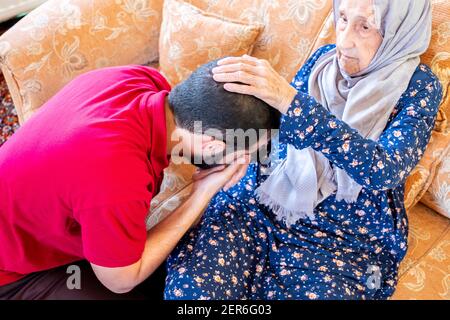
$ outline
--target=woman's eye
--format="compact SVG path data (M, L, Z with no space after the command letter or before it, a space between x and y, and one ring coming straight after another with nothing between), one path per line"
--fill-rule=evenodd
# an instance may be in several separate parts
M341 16L341 20L345 22L347 22L347 18L345 16Z

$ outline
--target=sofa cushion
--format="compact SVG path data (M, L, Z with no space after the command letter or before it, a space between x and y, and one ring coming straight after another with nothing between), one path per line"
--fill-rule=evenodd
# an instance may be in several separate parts
M227 56L237 56L251 53L256 39L263 28L263 24L251 24L208 13L184 1L172 0L166 0L164 4L162 25L159 45L160 61L160 71L167 79L171 85L175 85L186 79L191 73L201 65L215 59Z
M311 54L312 48L317 39L319 32L322 28L323 22L330 12L332 5L332 0L309 0L305 1L293 0L278 1L268 0L241 0L237 1L223 0L186 0L204 10L221 16L232 17L252 23L262 23L265 27L261 35L257 40L252 55L269 61L276 71L280 73L286 80L291 81L294 76Z
M423 157L420 162L412 172L406 183L405 192L405 206L409 208L413 207L424 195L431 185L435 177L438 168L442 160L447 154L447 150L450 143L450 128L448 121L450 114L450 97L449 93L450 73L450 23L450 2L446 1L432 1L433 13L433 27L431 43L429 49L422 57L422 63L429 65L442 83L444 93L443 98L436 121L436 124L429 143Z
M430 187L425 194L421 200L421 202L447 218L450 218L450 145L443 160L437 169L437 173Z
M409 223L409 229L408 252L399 270L399 280L396 291L392 299L396 300L405 299L429 299L446 300L450 299L450 280L449 276L450 256L449 252L450 246L450 220L445 218L438 214L420 202L408 211Z
M149 213L146 220L147 230L149 230L173 212L189 196L192 187L191 178L194 172L195 168L194 166L185 164L176 164L170 163L169 167L164 170L164 178L158 195L152 199Z

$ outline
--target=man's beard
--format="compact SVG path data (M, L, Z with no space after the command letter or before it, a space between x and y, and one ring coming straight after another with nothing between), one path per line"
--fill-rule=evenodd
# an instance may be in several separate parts
M224 164L217 163L217 162L223 159L223 156L218 159L215 156L214 159L217 160L213 162L212 159L210 161L206 161L202 156L199 160L199 157L196 157L192 154L191 153L190 160L191 164L202 170L206 170L221 166Z
M206 161L202 156L199 160L199 157L196 158L192 153L190 159L191 164L202 170L206 170L221 166L223 165L223 159L225 156L225 152L222 154L217 154L208 161ZM252 156L252 161L257 163L264 164L268 162L272 147L272 143L270 140L266 145L262 146L255 155Z

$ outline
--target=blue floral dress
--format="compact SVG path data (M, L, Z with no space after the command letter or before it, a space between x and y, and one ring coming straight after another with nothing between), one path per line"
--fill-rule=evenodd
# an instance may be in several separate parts
M337 201L334 193L315 208L315 221L304 219L289 228L277 219L269 209L256 201L254 191L267 176L263 173L269 168L252 163L246 175L238 185L228 191L217 194L206 211L200 224L187 233L168 259L165 299L387 299L395 292L399 265L407 250L408 221L404 205L404 186L406 178L422 157L430 138L442 96L442 86L427 65L419 65L410 82L409 87L399 101L382 135L377 142L363 138L359 133L337 118L308 95L308 79L315 62L336 45L326 45L315 52L297 74L291 84L299 91L287 114L283 117L280 130L280 141L283 145L290 144L299 149L311 147L325 155L333 165L345 170L363 188L356 203L348 204L343 200ZM285 146L280 154L286 156Z

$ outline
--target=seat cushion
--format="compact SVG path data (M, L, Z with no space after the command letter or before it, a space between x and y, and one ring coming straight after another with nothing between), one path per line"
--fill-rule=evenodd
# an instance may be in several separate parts
M409 224L408 252L400 267L399 274L399 282L392 300L417 299L450 299L450 220L440 215L432 209L420 202L408 210ZM191 189L190 176L194 169L190 166L179 167L172 165L168 169L163 185L163 191L153 200L151 212L147 220L148 230L171 213L188 196Z
M392 299L396 300L417 299L421 300L426 299L450 299L450 220L440 215L432 209L419 202L419 203L409 210L408 214L410 226L408 245L409 246L407 255L401 265L399 273L399 282L395 293Z

